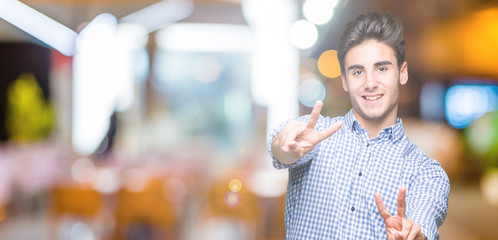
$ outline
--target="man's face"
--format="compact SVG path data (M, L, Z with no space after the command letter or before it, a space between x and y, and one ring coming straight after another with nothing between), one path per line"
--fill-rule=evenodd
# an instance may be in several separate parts
M408 81L407 66L405 61L399 70L394 50L389 46L376 40L368 40L350 49L345 56L345 73L341 76L344 89L348 92L351 100L355 117L361 122L388 122L394 124L397 114L397 107L400 83L404 85Z

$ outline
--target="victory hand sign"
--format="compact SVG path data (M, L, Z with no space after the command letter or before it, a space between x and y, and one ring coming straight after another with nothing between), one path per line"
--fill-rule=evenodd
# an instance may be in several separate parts
M321 132L314 131L314 129L319 117L323 103L321 101L317 101L314 106L307 123L296 121L291 121L273 138L272 145L272 150L273 154L278 161L285 164L290 164L295 162L300 158L311 151L318 143L334 134L342 125L342 122L338 122Z
M396 216L391 216L389 212L384 204L380 194L378 193L375 194L375 199L378 210L385 223L386 227L386 234L388 240L426 240L426 237L422 234L420 226L412 220L405 217L405 211L406 203L405 199L406 195L406 188L400 188L398 195L397 204L397 212Z

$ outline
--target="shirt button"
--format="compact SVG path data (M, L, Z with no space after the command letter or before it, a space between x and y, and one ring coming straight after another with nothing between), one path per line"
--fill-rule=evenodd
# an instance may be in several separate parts
M362 176L362 172L359 172L358 175L359 176L361 177Z
M369 147L370 145L368 142L366 146Z
M351 211L355 211L355 208L353 207L351 207Z

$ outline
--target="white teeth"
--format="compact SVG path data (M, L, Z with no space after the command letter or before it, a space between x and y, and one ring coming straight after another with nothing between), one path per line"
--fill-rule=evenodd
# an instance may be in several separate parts
M365 96L365 99L368 100L372 101L377 99L380 98L380 95L376 95L378 96Z

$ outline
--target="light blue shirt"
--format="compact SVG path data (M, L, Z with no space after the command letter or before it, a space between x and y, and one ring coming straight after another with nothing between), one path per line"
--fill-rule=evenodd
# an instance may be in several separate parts
M405 135L401 119L398 118L396 124L383 130L375 139L370 139L367 132L355 119L352 110L344 116L333 118L320 116L315 128L316 131L322 131L338 121L343 121L343 125L335 134L319 143L313 150L291 165L285 165L277 161L271 151L271 141L287 122L283 123L268 134L267 142L274 166L278 169L288 169L289 173L285 207L286 240L321 239L386 239L385 224L377 209L374 198L376 192L381 193L384 203L392 216L396 214L398 192L400 187L406 187L406 217L418 223L427 239L439 239L438 228L446 217L450 184L448 177L437 161L428 157ZM296 120L305 122L309 119L309 115L305 115Z

